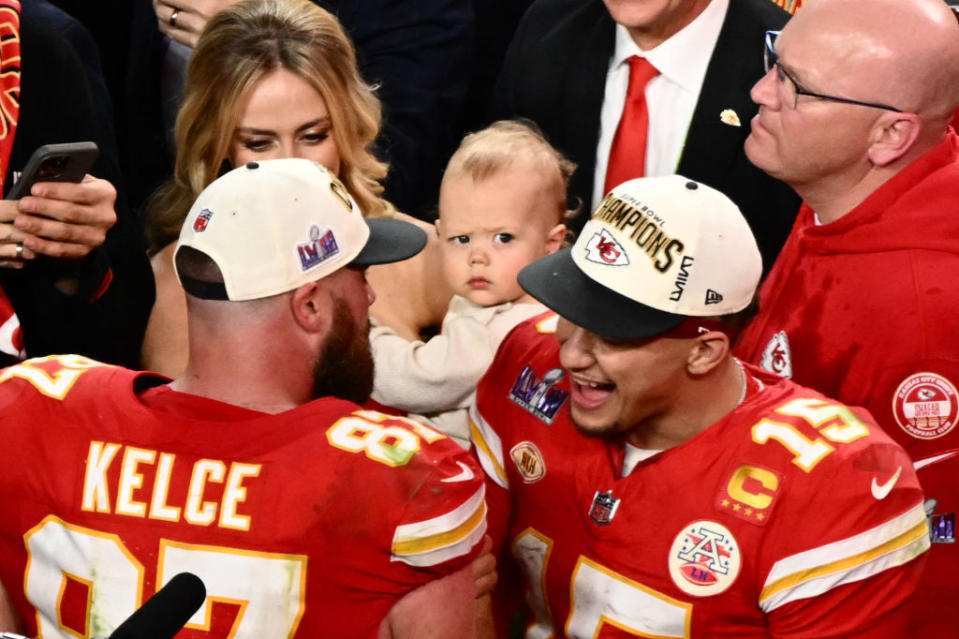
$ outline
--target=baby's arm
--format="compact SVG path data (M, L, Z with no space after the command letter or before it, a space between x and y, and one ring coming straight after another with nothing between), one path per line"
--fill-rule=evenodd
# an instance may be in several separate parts
M373 399L386 406L409 412L430 414L462 407L475 389L479 379L492 361L496 345L490 335L489 323L497 311L497 307L483 308L470 304L461 298L454 298L449 311L444 319L441 333L427 341L407 341L387 326L373 326L370 335L375 367Z

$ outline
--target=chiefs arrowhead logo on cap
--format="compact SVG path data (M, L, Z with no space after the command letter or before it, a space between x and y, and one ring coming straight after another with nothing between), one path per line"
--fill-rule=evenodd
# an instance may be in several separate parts
M604 229L599 233L595 233L586 246L586 259L593 262L601 264L619 266L624 266L629 264L629 260L624 249L616 240L608 230Z

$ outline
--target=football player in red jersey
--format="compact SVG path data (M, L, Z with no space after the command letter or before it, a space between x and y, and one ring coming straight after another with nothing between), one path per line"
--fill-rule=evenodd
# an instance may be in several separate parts
M597 209L573 247L535 262L519 273L521 286L555 312L522 323L506 340L479 387L473 418L474 445L488 478L491 529L524 573L528 614L527 638L563 637L902 637L901 604L916 586L929 540L921 490L908 456L864 413L731 357L730 337L746 319L761 272L760 256L748 226L735 205L718 191L679 176L632 180L615 188Z
M197 574L206 585L207 597L182 634L216 637L468 637L474 634L474 581L468 564L479 554L486 526L482 474L468 453L441 434L414 422L361 409L372 383L367 310L374 297L363 275L366 265L404 259L422 249L426 236L412 225L392 220L366 220L338 180L313 161L295 159L246 164L218 179L200 195L183 225L176 257L177 272L189 296L190 362L184 375L173 381L68 355L31 360L0 372L0 439L25 462L0 468L0 578L6 590L6 623L15 615L26 624L14 629L46 637L100 637L108 635L150 595L182 570Z

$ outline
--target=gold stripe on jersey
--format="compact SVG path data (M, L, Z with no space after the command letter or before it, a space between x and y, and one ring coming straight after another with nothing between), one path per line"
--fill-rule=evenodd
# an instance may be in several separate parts
M556 332L559 318L558 314L552 314L536 323L536 328L537 332L543 334L553 334Z
M482 485L468 500L451 512L428 520L397 526L393 539L391 561L400 561L415 566L432 566L466 554L481 540L486 530L486 516L485 485Z
M471 438L481 465L488 476L497 484L508 491L509 485L508 479L504 468L504 463L502 443L500 438L479 413L477 408L474 404L469 411L469 416L471 431Z
M819 595L841 585L865 579L886 570L905 564L930 548L929 536L924 509L921 502L905 513L860 534L779 560L773 565L760 594L760 607L767 613L789 602Z

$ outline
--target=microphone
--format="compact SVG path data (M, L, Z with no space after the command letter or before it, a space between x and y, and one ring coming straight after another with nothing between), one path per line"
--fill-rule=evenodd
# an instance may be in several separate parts
M201 579L192 573L184 572L176 575L110 634L108 639L172 639L206 600L206 589Z

